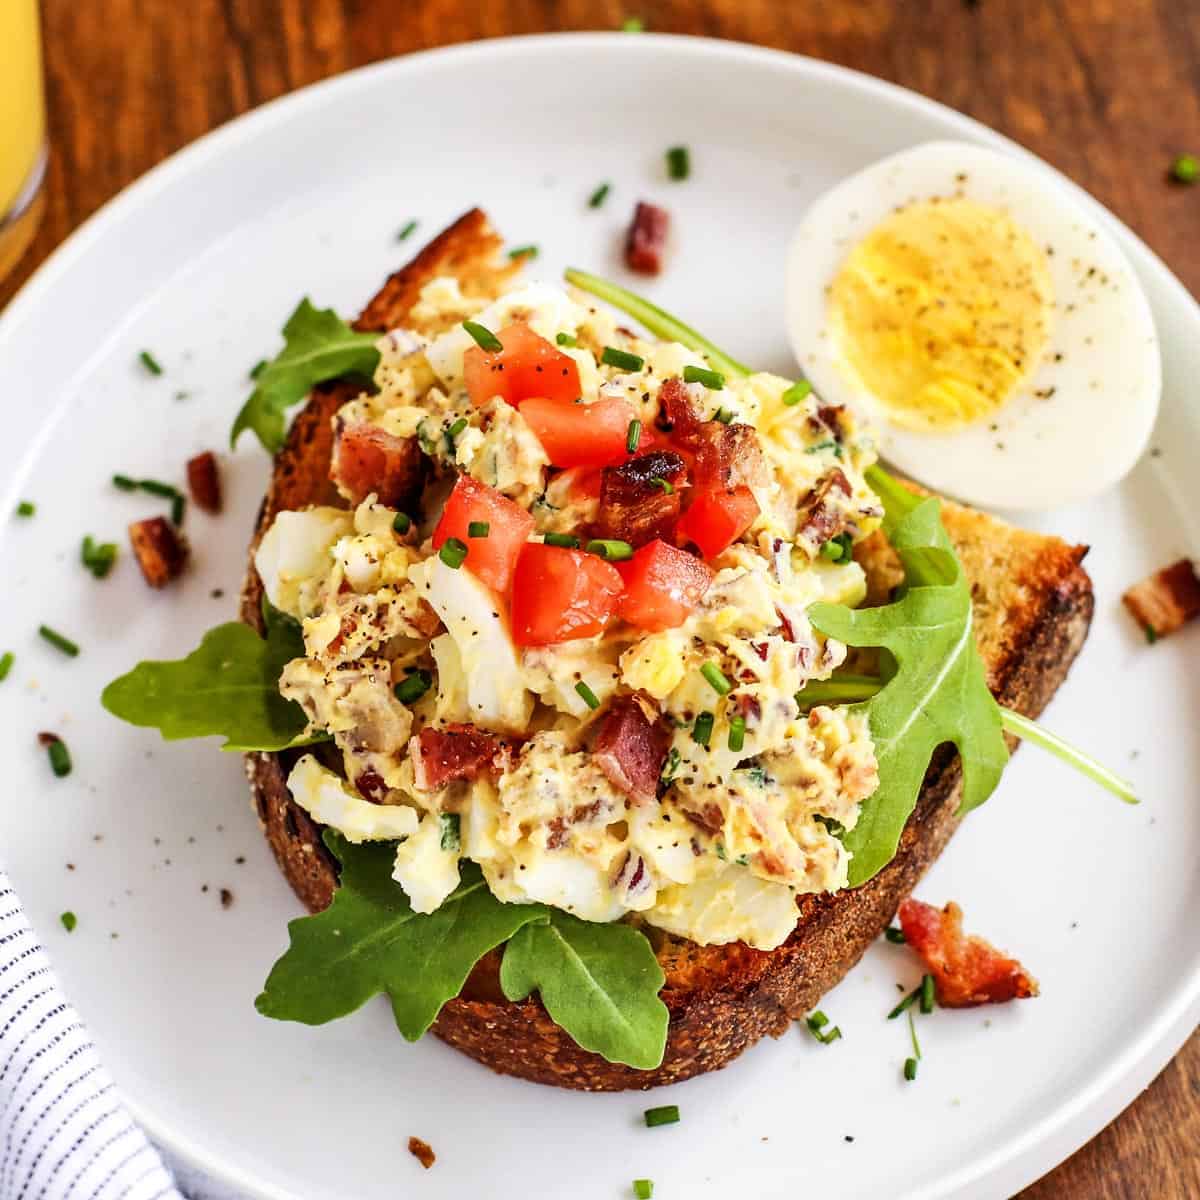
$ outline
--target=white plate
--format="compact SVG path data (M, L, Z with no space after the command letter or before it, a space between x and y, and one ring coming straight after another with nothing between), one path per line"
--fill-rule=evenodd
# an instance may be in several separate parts
M1003 1197L1043 1173L1101 1127L1149 1081L1195 1025L1200 999L1199 777L1197 628L1150 649L1118 608L1122 588L1197 544L1187 524L1200 505L1200 432L1190 398L1200 374L1200 312L1162 265L1124 229L1117 230L1153 301L1165 351L1166 397L1156 443L1165 451L1096 503L1046 516L1044 526L1091 544L1098 613L1087 649L1047 716L1050 724L1135 777L1146 803L1128 810L1032 749L1020 753L991 803L970 818L919 893L964 903L969 924L1019 954L1042 980L1042 999L989 1011L942 1012L921 1022L925 1056L917 1083L901 1081L907 1029L882 1017L917 972L905 950L880 944L823 1005L846 1037L824 1048L799 1031L761 1045L727 1070L653 1095L587 1096L496 1077L432 1039L411 1047L393 1032L385 1003L321 1030L261 1020L251 1004L297 907L255 827L239 762L207 744L167 744L110 720L96 704L101 684L141 657L174 657L233 610L247 536L269 465L249 438L224 466L230 510L220 519L189 515L197 567L185 583L157 595L145 589L127 552L112 578L98 584L76 562L82 533L123 540L124 524L161 506L110 487L113 471L178 479L188 454L223 445L251 364L277 346L279 325L302 293L351 313L420 240L398 247L395 232L413 216L428 236L473 202L485 205L514 243L540 243L539 271L554 276L567 261L615 274L621 230L636 197L662 200L676 216L681 252L651 293L746 361L786 370L781 271L786 238L809 196L869 160L931 137L1011 146L977 124L916 96L825 64L735 45L672 38L589 35L485 43L386 63L295 94L210 135L120 196L55 254L0 321L0 382L8 429L0 447L3 506L36 499L36 519L4 522L5 639L19 661L0 691L0 720L11 735L0 830L7 865L116 1078L152 1135L222 1179L260 1197L622 1197L634 1176L655 1178L659 1196ZM69 780L52 780L33 734L46 727L67 737L77 766ZM663 149L680 141L692 147L693 177L681 185L664 179ZM34 636L43 620L80 640L83 655L67 661ZM683 1123L651 1132L639 1120L647 1103L678 1102ZM440 1157L428 1174L403 1149L408 1134L426 1137ZM615 184L605 208L589 210L586 197L602 179ZM167 368L154 380L135 361L146 346ZM56 924L64 908L80 916L72 936Z

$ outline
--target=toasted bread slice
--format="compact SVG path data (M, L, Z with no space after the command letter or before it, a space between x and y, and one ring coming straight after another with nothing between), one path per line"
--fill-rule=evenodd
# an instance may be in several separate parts
M505 1000L498 985L499 953L492 953L476 967L459 997L447 1003L433 1028L439 1037L496 1070L531 1080L584 1090L648 1089L722 1067L765 1034L780 1035L846 974L886 925L955 829L962 781L958 758L947 747L935 757L895 859L869 883L850 891L800 897L800 922L788 941L770 953L742 945L704 946L648 929L667 979L662 995L671 1015L664 1063L654 1071L636 1071L583 1050L532 1000L516 1003ZM1093 610L1091 582L1080 565L1087 548L1020 530L977 512L947 502L942 516L973 588L976 632L992 690L1001 703L1031 717L1039 713L1062 681L1084 640ZM423 284L438 275L455 274L466 293L493 294L505 287L514 268L499 256L500 240L481 211L472 210L431 243L409 266L391 276L357 322L358 329L385 329L404 324ZM295 753L247 755L247 768L260 821L281 868L306 908L317 912L329 903L336 884L336 865L321 843L320 828L291 799L285 784ZM331 500L328 472L332 445L331 418L352 391L337 383L317 391L295 420L259 517L255 542L282 510ZM874 599L883 598L900 577L898 562L880 534L858 547ZM252 563L242 596L242 618L260 629L261 586Z

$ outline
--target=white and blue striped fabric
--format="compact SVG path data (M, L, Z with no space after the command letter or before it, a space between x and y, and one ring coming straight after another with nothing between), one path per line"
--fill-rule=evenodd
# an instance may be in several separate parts
M200 1200L206 1191L180 1191L154 1147L127 1112L81 1020L64 995L40 943L26 919L6 874L0 869L0 1200L178 1200L185 1195Z

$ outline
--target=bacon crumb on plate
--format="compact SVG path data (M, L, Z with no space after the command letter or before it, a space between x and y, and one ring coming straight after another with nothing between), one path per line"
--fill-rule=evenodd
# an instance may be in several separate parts
M641 274L656 275L661 272L670 228L670 215L664 208L644 202L638 202L627 234L625 248L625 262L630 269Z
M1019 962L1005 955L980 937L963 935L962 910L955 902L949 902L943 909L909 898L901 904L898 915L906 941L922 959L935 981L938 1003L945 1007L967 1007L1036 996L1039 990L1037 983Z
M161 588L181 574L187 562L188 550L186 542L176 528L163 517L154 517L130 524L128 531L132 548L147 584L155 588Z
M424 1169L432 1168L436 1160L436 1155L430 1146L424 1140L411 1135L408 1140L408 1150L420 1163Z
M1184 558L1144 579L1127 590L1121 598L1127 609L1152 640L1171 634L1200 614L1200 578L1191 559Z
M188 460L186 466L188 488L192 499L201 509L212 514L220 513L222 505L222 497L216 457L212 451L205 451Z

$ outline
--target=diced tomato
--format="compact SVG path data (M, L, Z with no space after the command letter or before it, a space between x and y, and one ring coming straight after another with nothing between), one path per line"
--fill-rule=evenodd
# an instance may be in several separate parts
M526 544L517 563L513 584L511 619L514 640L521 645L545 645L601 634L615 613L623 585L622 578L614 566L595 555L576 550L530 542Z
M721 487L700 492L682 517L677 527L677 539L681 544L694 543L707 560L713 558L736 540L752 523L758 514L759 508L750 489L743 486L728 492Z
M694 609L707 590L713 577L713 571L695 556L655 539L638 550L628 562L619 564L618 569L625 583L625 592L620 601L618 612L624 620L646 631L659 631L679 626Z
M552 464L559 467L600 467L624 461L628 457L627 442L629 425L636 415L631 406L618 397L605 398L585 405L538 397L525 400L520 405L521 415L540 440Z
M577 365L572 358L538 335L525 323L515 323L496 333L503 349L490 353L477 346L469 347L464 356L464 374L470 400L481 407L497 395L515 406L532 397L568 402L576 400L582 395Z
M498 592L507 593L518 557L534 527L534 520L524 509L495 490L465 475L458 478L433 534L433 547L438 550L449 537L459 538L468 548L465 566L480 580ZM474 522L487 523L488 531L486 537L471 537L469 527Z

